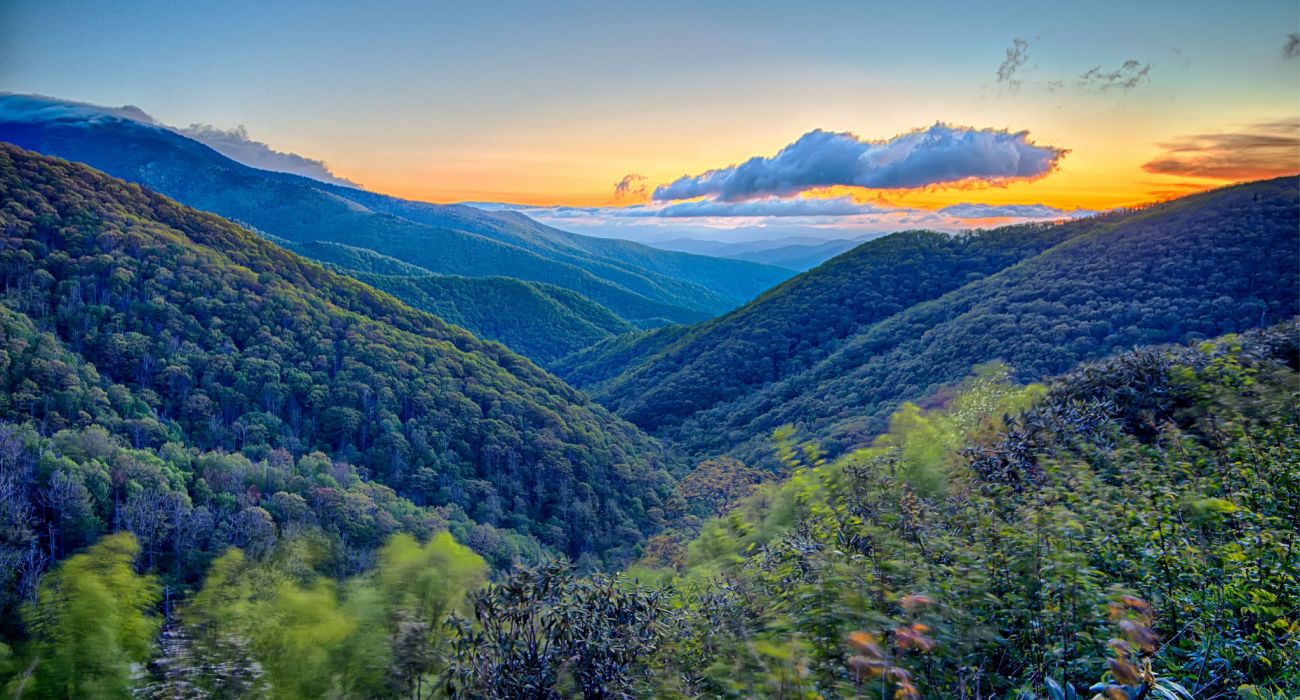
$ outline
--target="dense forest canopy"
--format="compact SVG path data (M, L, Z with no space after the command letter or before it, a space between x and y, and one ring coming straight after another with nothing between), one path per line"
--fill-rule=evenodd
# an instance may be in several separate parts
M320 451L420 505L457 507L478 523L513 530L573 556L628 556L656 520L655 511L670 485L659 446L525 359L260 239L239 227L82 167L4 146L0 153L4 243L0 251L7 339L2 381L7 398L3 419L33 422L43 434L102 426L135 448L156 450L175 443L182 449L238 453L263 469Z

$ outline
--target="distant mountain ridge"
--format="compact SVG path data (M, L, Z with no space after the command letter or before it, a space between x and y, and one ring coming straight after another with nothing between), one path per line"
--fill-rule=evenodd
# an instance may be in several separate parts
M791 237L782 239L729 242L689 239L675 239L657 242L650 244L658 248L747 261L776 266L799 272L805 271L855 247L865 241L883 234L866 234L848 238L820 239L804 237Z
M489 212L462 206L413 202L283 173L258 170L240 164L191 139L162 128L108 113L94 118L25 119L12 116L18 109L0 109L0 139L32 150L85 163L128 181L140 183L189 205L218 214L295 243L330 241L369 249L436 273L470 276L503 276L552 284L572 290L611 310L627 321L644 327L702 320L740 304L789 276L789 271L770 266L663 251L629 242L585 237L544 226L516 212ZM2 94L0 105L22 106L43 99Z

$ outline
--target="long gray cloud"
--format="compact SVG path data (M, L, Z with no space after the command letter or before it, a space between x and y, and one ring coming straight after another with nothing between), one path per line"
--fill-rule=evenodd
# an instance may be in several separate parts
M1260 123L1235 131L1189 135L1161 145L1166 151L1143 165L1143 170L1153 173L1230 180L1256 179L1295 173L1300 169L1300 119L1293 118L1274 122Z
M1090 215L1096 212L1081 209L1065 210L1039 203L1035 204L1013 204L997 205L973 203L959 203L938 209L939 213L962 219L1009 218L1042 219L1074 218Z
M684 177L655 189L653 198L661 202L711 196L726 201L795 194L812 189L837 185L879 189L901 189L976 182L991 184L1038 178L1053 171L1067 150L1031 143L1026 132L958 127L940 123L882 141L864 140L849 132L810 131L772 157L754 157L743 163Z
M252 139L243 125L227 130L204 124L194 124L184 128L166 126L137 106L112 107L36 95L22 95L11 93L0 93L0 122L23 123L58 122L89 125L111 120L128 120L181 134L207 145L223 155L251 167L300 175L325 182L358 188L356 183L334 175L323 161L288 152L278 151L265 143Z
M855 202L850 197L820 198L791 197L787 198L769 198L735 201L713 199L679 202L652 210L655 216L678 218L683 217L786 217L809 216L843 216L879 213L881 209L872 205Z
M1290 33L1287 37L1282 49L1282 54L1285 59L1294 59L1300 56L1300 33Z

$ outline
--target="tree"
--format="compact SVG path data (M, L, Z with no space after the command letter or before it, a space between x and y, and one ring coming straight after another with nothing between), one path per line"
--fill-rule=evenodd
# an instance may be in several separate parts
M128 698L133 681L132 666L147 659L159 622L152 612L159 599L159 587L154 577L135 574L134 562L141 549L129 532L106 536L85 552L63 561L41 584L36 603L27 609L28 622L36 639L36 678L32 692L43 698Z
M666 604L658 592L645 590L619 577L579 578L568 563L552 562L536 568L516 570L502 582L472 596L474 625L461 620L449 684L455 697L547 700L578 692L585 698L628 697L644 670L640 663L653 654L663 640L663 621L667 614Z
M739 460L727 456L703 461L689 474L680 481L675 493L689 504L699 503L708 509L704 514L708 517L723 515L738 501L754 491L758 484L772 476L771 472L749 466Z
M397 534L381 549L374 584L388 608L393 629L391 641L393 673L409 696L422 698L425 677L438 671L448 632L445 625L448 614L462 605L468 593L478 587L486 577L487 565L481 557L455 541L450 534L443 532L436 535L422 547L411 535Z

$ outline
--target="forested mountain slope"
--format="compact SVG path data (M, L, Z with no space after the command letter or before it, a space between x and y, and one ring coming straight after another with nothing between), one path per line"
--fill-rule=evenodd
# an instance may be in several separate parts
M669 485L656 442L513 352L408 307L389 296L290 253L233 224L81 166L0 144L0 266L7 323L23 332L6 334L0 380L7 398L0 419L33 423L44 433L101 426L136 447L238 452L252 460L291 461L316 451L420 504L462 509L479 523L509 528L576 557L586 553L625 556L655 524L654 511ZM218 470L205 476L208 485L229 479ZM257 504L264 495L253 489L240 500Z
M997 271L1059 243L1087 224L1068 227L1029 225L956 235L925 231L903 232L869 241L807 273L795 277L727 315L691 327L665 348L651 351L661 334L634 341L647 349L608 357L598 348L584 358L590 376L617 376L606 384L593 388L581 374L560 374L578 386L594 390L603 402L652 431L807 369L828 354L838 342L887 317ZM619 366L626 356L639 364Z
M628 368L639 366L693 330L693 326L674 324L653 329L634 331L609 338L565 356L550 364L548 368L571 384L598 395L602 393L604 384L615 379Z
M0 94L8 121L0 122L0 139L40 152L82 162L129 181L138 182L190 206L213 212L293 242L332 241L374 250L436 273L472 276L505 276L555 284L591 298L629 321L645 325L702 320L745 301L789 275L776 267L657 250L635 244L591 239L550 229L513 212L500 214L463 207L410 202L296 176L253 169L230 160L198 142L162 128L116 117L78 115L39 119L12 115L46 105L40 98Z
M445 275L400 276L350 272L351 275L371 286L394 295L413 307L427 311L450 323L464 327L479 337L500 342L515 351L544 366L559 358L619 334L633 331L634 327L605 308L576 293L556 286L504 277L468 277Z
M636 330L633 326L606 308L578 294L557 286L505 277L467 277L455 275L434 275L420 268L366 249L329 242L297 244L272 237L273 242L300 254L327 264L335 269L395 296L411 306L432 313L445 321L465 328L478 337L499 342L545 367L558 358L590 347L608 338Z
M737 312L697 327L671 347L602 387L598 398L632 420L701 454L731 451L757 456L772 428L790 422L836 449L851 447L878 431L899 400L920 397L964 375L974 365L993 360L1006 360L1023 380L1046 376L1083 361L1142 344L1187 341L1278 322L1300 313L1300 282L1295 260L1300 247L1296 178L1282 178L1218 190L1135 211L1120 212L1053 227L1001 229L993 234L1014 245L1001 271L972 271L962 280L949 268L930 289L947 293L912 297L910 305L891 295L899 280L877 289L855 263L865 253L897 245L918 234L880 238L784 284ZM868 314L832 312L852 307L859 295L866 296ZM814 303L819 290L847 290ZM1057 244L1032 256L1034 241ZM811 294L783 299L807 286ZM886 256L877 269L890 268ZM1025 259L1014 265L1018 249Z

